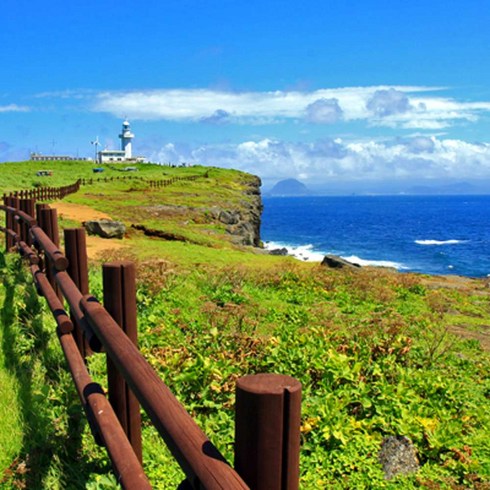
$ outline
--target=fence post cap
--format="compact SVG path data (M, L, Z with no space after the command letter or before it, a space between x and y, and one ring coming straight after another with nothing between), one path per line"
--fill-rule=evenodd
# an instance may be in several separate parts
M261 373L261 374L247 375L238 379L236 388L246 392L258 394L281 394L286 390L291 393L301 391L301 383L296 379L288 375L265 373Z

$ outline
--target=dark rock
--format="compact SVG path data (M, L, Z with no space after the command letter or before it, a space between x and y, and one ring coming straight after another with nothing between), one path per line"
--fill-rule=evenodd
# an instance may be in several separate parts
M287 248L283 247L284 248L273 249L269 251L270 256L271 255L280 256L286 256L288 255L288 251Z
M131 228L141 231L147 236L160 238L171 241L182 241L184 242L188 241L186 237L170 232L166 232L166 231L149 228L143 225L131 224Z
M409 439L404 436L389 436L384 439L378 457L383 469L386 479L390 479L399 474L404 474L416 472L419 468L419 464L415 448Z
M261 246L260 234L261 216L263 207L262 203L260 189L261 183L260 178L256 177L247 183L244 193L249 198L240 200L240 205L238 209L221 209L218 207L214 207L209 210L213 218L226 225L226 232L232 236L231 240L233 244L258 247Z
M84 223L84 227L89 235L96 235L105 238L117 238L122 239L126 231L126 227L122 222L109 220L92 220Z
M233 235L232 242L239 245L253 246L255 245L256 233L255 228L253 223L249 221L242 221L235 225L232 225L227 228L227 232L232 235Z
M321 265L332 268L345 268L343 267L352 268L358 268L362 267L358 264L350 262L340 257L333 255L326 255L322 261Z
M240 220L240 212L238 211L228 211L222 210L219 214L219 221L227 225L232 225L237 224Z

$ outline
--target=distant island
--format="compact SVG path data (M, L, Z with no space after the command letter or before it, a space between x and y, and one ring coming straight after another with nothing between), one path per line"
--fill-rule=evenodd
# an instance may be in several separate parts
M279 181L273 187L266 195L279 197L284 196L301 196L310 195L311 191L304 184L297 180L292 178Z

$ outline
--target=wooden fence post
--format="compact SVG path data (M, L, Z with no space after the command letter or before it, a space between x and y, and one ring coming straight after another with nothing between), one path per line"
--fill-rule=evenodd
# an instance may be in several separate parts
M11 228L17 236L21 237L20 236L20 224L11 214L11 222L12 228ZM10 197L10 206L16 209L19 209L19 199L16 197Z
M104 307L137 348L137 326L135 266L130 262L115 262L103 264L103 277ZM108 390L109 400L138 458L142 463L141 422L140 406L136 398L110 358L107 355Z
M65 255L68 260L68 264L67 273L83 296L89 293L88 266L88 260L86 246L86 237L84 228L64 229ZM92 353L81 327L72 314L72 320L74 324L74 337L81 355L84 359Z
M13 237L7 231L13 229L12 222L13 224L13 217L11 213L5 210L5 226L6 230L5 237L5 244L7 253L13 246L14 242ZM11 198L6 196L3 197L3 202L5 206L11 206Z
M35 212L36 216L35 216L39 226L42 228L41 223L41 210L44 209L49 209L49 205L45 203L41 203L37 202L35 206Z
M275 374L258 374L242 377L237 381L236 396L235 455L235 469L252 490L297 490L299 486L299 464L301 401L301 383L290 376Z
M57 209L45 208L47 209L40 209L39 225L50 239L55 246L58 247L60 242L59 237L59 232L57 216ZM55 291L60 299L62 298L61 292L56 282L53 271L51 262L49 257L45 256L45 262L46 276Z
M21 198L19 201L19 209L34 218L35 216L35 204L33 199L25 198ZM29 231L29 224L22 222L20 225L20 234L21 240L31 246L32 242Z

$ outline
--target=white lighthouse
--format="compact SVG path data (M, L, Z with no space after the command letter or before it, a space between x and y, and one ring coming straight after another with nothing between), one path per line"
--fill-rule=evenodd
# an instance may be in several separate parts
M97 159L99 164L108 163L141 163L147 160L142 156L132 156L132 140L135 136L131 131L129 122L125 120L122 125L121 134L118 135L121 140L121 150L116 150L106 149L102 150L97 153ZM99 144L97 139L97 144Z
M126 120L123 122L121 134L118 136L121 140L121 150L124 151L125 159L132 159L132 143L131 141L134 136L130 129L130 123Z

